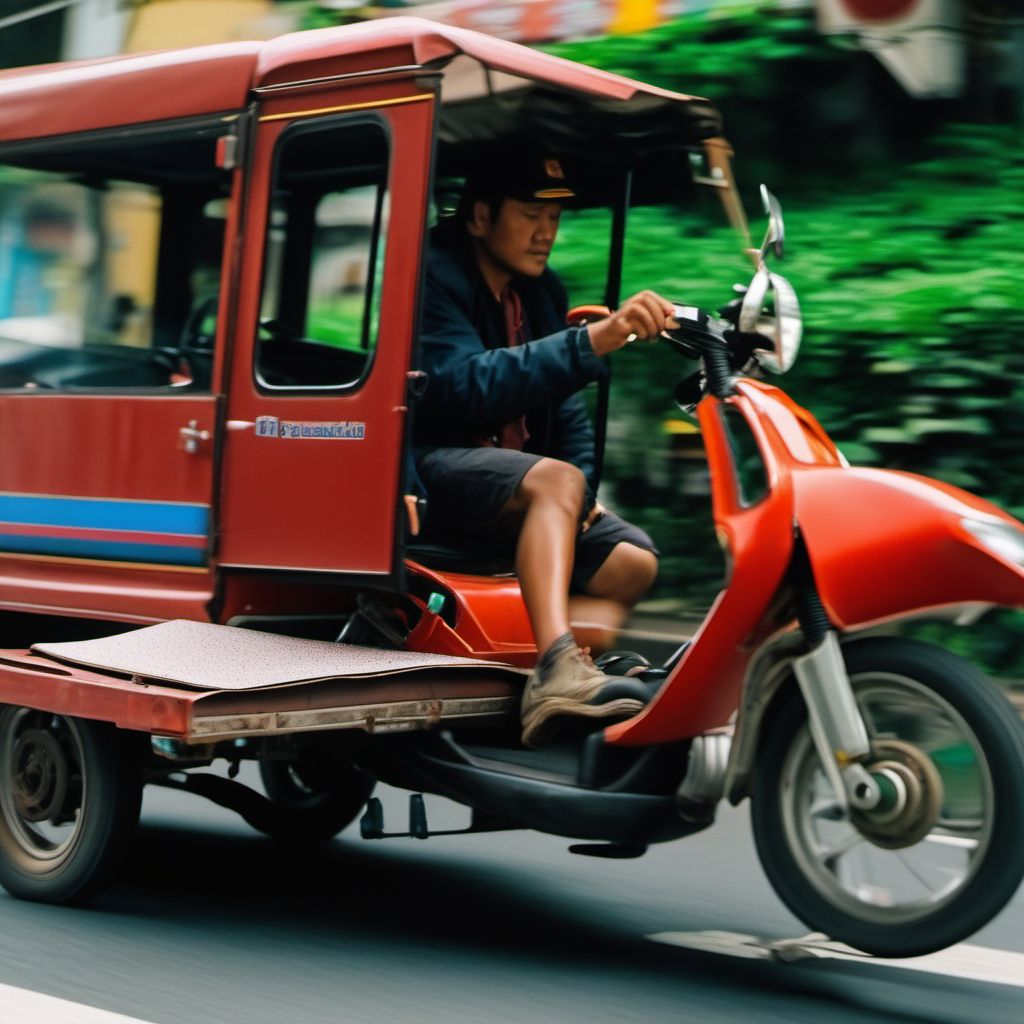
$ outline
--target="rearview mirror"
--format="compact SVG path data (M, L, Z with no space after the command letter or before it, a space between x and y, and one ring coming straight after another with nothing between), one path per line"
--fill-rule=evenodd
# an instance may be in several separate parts
M737 324L739 330L746 334L759 334L770 340L770 345L755 350L762 365L776 373L785 373L795 361L802 335L802 317L795 291L785 278L762 267L754 276L743 299Z
M779 259L783 258L785 230L781 205L778 200L765 185L761 183L760 190L764 210L768 217L768 225L765 237L760 250L762 258L770 251Z

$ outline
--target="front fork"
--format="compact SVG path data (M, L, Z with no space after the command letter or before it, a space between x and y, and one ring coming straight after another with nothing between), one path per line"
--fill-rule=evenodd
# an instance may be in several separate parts
M810 731L821 762L840 805L866 812L880 809L886 801L887 786L885 780L869 773L863 763L871 754L870 740L859 708L855 700L835 630L828 630L810 652L793 660L793 669L807 706Z
M790 570L798 622L809 649L807 653L793 659L793 669L807 707L810 732L821 762L840 806L863 812L885 810L892 796L888 779L881 774L871 775L862 763L871 756L871 742L860 710L854 696L837 635L819 597L808 552L797 528L797 538Z

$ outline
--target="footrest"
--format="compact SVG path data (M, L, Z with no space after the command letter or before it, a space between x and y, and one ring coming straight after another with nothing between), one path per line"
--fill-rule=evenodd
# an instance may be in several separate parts
M599 705L620 699L635 699L646 705L651 701L661 686L662 680L646 681L636 677L615 678L610 682L604 685L588 703L592 705Z

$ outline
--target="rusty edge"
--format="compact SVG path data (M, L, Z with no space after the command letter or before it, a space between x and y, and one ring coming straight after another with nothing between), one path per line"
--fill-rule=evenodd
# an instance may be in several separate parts
M389 733L432 728L442 721L501 718L514 711L518 701L511 697L490 697L394 702L395 703L296 711L285 711L219 716L194 716L188 740L199 742L240 737L341 729L360 729L373 734Z
M332 707L279 709L273 711L243 710L227 715L203 714L204 703L220 691L189 691L132 677L114 675L60 664L45 657L23 651L0 651L0 703L29 707L43 711L112 723L120 728L191 741L205 742L251 736L347 728L379 733L433 728L442 721L501 718L514 711L519 699L515 696L449 697ZM250 697L257 708L262 696L254 690ZM279 694L283 687L261 692Z

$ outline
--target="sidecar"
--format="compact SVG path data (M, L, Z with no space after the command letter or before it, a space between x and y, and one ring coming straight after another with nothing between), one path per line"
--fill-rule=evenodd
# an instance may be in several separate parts
M604 302L617 303L629 205L711 193L738 224L742 221L717 113L707 101L643 85L494 39L412 18L396 18L357 26L289 35L264 43L237 43L0 73L0 541L0 884L19 896L50 901L83 900L106 879L134 822L143 783L178 785L233 806L263 831L330 836L358 814L373 785L323 738L435 729L456 722L500 729L515 721L523 670L537 655L516 584L508 569L417 542L409 483L408 428L425 381L416 364L418 297L429 226L457 184L496 143L539 134L581 168L581 201L607 236ZM259 760L269 800L222 779L180 773L218 758Z

